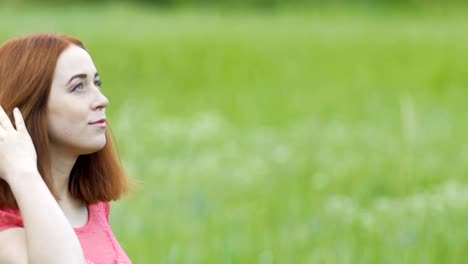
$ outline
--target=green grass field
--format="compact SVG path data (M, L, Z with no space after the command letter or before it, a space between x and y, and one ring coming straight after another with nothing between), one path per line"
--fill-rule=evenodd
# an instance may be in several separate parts
M124 6L52 9L0 9L0 42L17 35L35 32L62 32L77 36L88 46L102 77L104 92L111 101L108 113L123 161L130 176L142 182L133 194L113 205L112 225L117 237L134 263L414 263L468 263L468 103L468 17L465 9L405 11L377 9L330 8L268 12L216 11L163 11Z

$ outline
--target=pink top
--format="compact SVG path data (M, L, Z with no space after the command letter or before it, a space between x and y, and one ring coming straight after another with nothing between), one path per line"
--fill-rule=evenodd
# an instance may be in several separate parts
M110 206L109 202L101 202L96 204L88 206L88 221L86 225L82 227L74 229L79 239L85 255L88 264L130 264L132 263L118 243L111 229L109 222L110 210ZM17 227L24 227L20 211L8 209L4 209L0 211L0 231L10 228Z

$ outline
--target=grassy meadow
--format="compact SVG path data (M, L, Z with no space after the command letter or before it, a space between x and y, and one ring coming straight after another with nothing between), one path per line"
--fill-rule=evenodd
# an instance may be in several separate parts
M269 11L163 10L117 5L67 8L0 8L0 41L32 32L60 32L73 35L83 40L94 59L103 81L103 90L110 100L108 114L123 162L130 176L140 182L134 193L113 205L111 222L116 236L134 263L386 263L468 263L468 103L468 17L464 9L405 10L370 8L318 8Z

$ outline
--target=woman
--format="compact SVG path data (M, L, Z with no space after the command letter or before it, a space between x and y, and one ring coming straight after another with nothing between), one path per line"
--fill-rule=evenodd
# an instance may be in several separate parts
M37 34L10 40L0 47L0 246L0 263L81 263L131 263L112 233L109 223L109 201L118 199L129 190L129 186L115 150L104 112L110 101L102 94L100 77L91 58L80 41L68 36L53 34Z

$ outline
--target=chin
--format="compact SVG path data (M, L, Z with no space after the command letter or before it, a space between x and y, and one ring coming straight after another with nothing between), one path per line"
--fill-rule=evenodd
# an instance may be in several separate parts
M101 150L105 147L106 143L107 142L100 142L102 143L98 143L91 146L86 146L86 147L81 149L80 154L81 155L85 155L95 153Z

